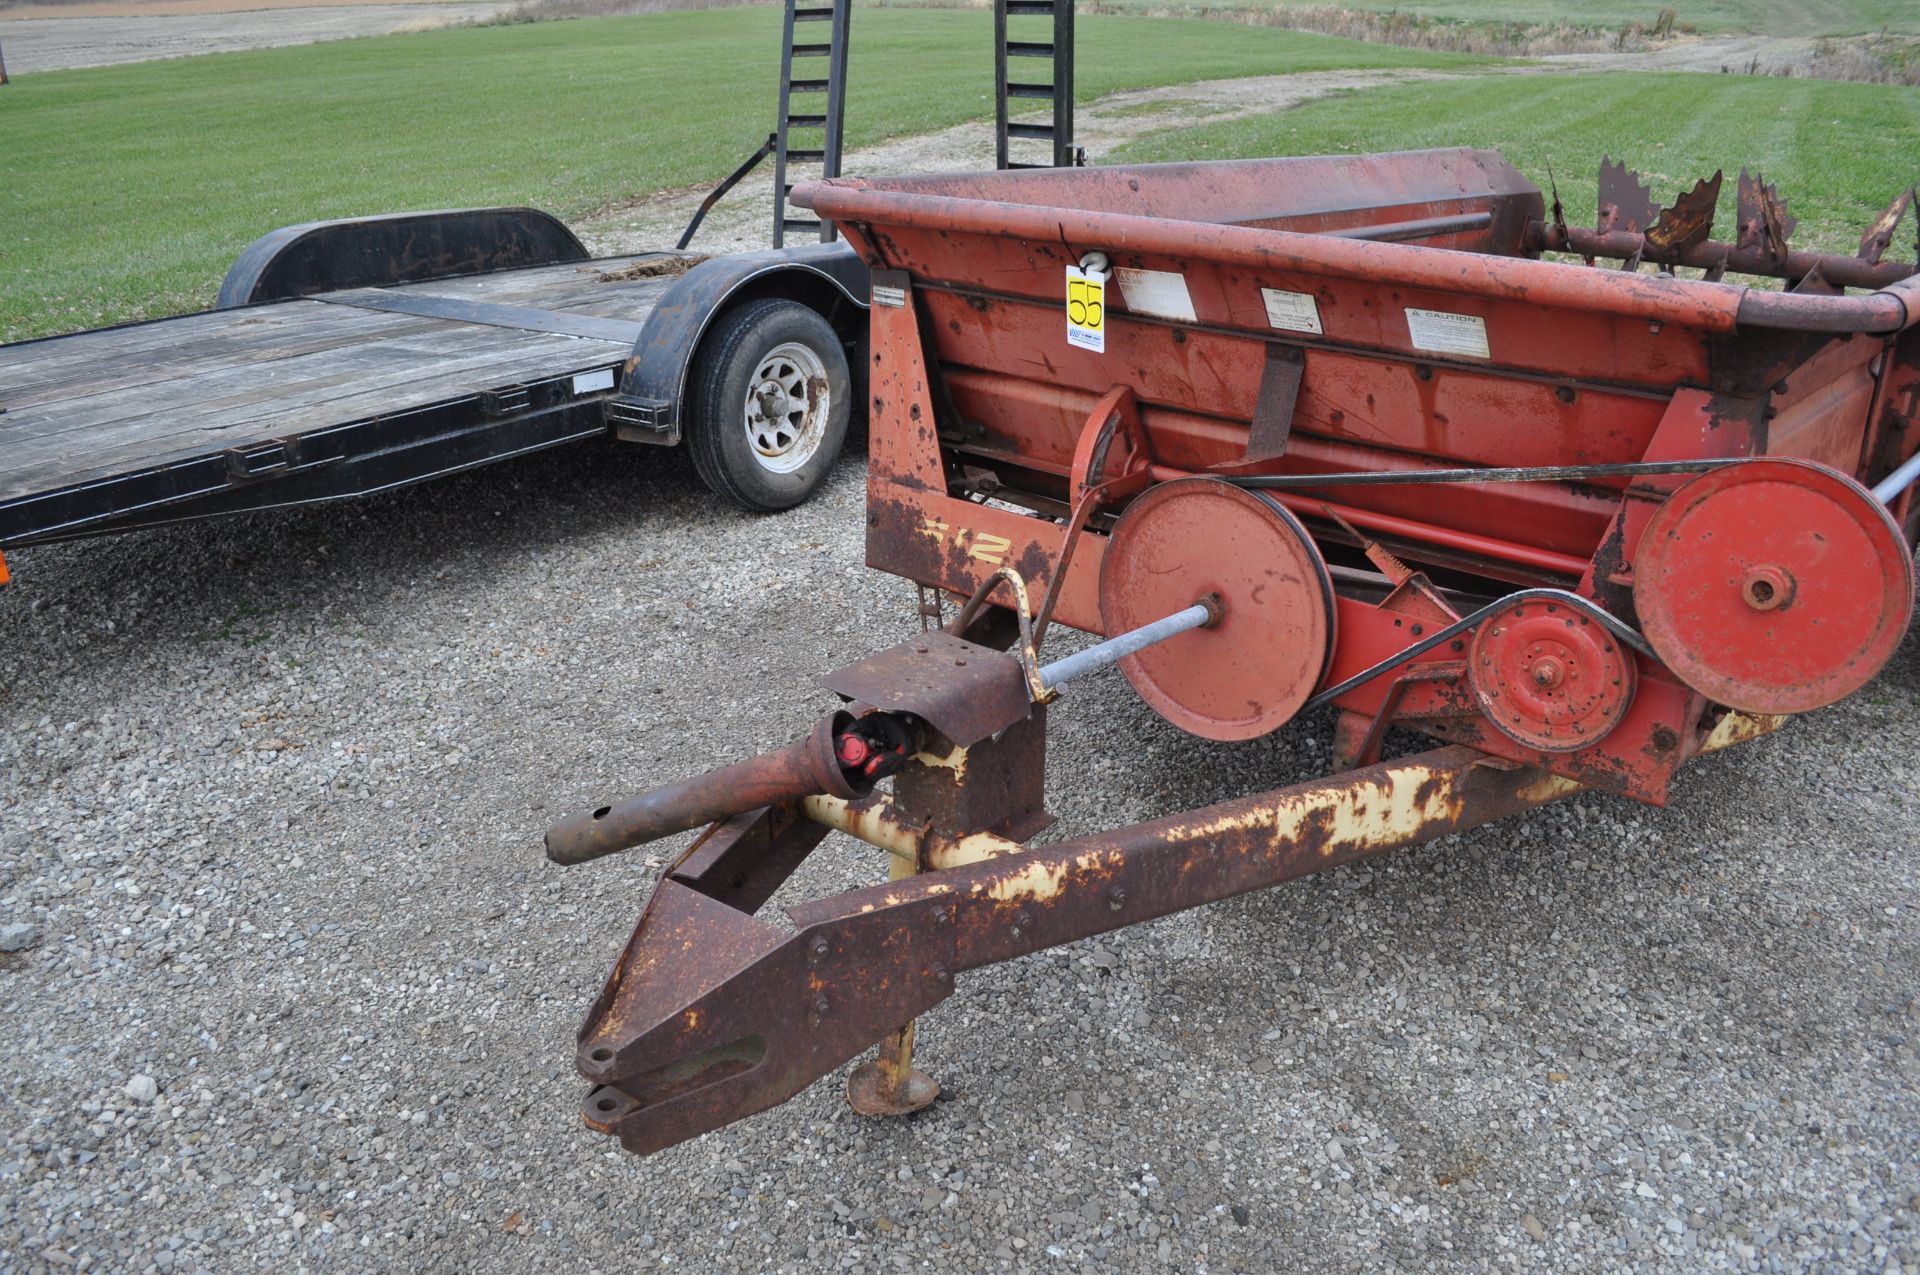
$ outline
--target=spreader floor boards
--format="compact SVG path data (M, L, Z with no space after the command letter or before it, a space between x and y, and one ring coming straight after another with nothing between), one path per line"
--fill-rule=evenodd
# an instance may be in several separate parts
M54 494L173 470L215 456L235 457L339 427L400 419L477 397L492 415L512 416L518 388L570 377L543 400L605 396L659 296L684 272L686 259L658 252L386 288L364 289L0 346L0 543L43 534L54 525L28 511Z

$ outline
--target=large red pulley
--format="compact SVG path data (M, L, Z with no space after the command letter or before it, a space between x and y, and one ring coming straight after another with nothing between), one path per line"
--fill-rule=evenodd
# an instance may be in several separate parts
M1110 635L1132 630L1210 596L1219 602L1219 620L1123 658L1120 667L1145 702L1164 718L1193 735L1219 741L1242 741L1264 736L1288 722L1314 693L1329 666L1335 635L1335 604L1331 576L1309 535L1296 518L1270 497L1210 478L1192 477L1161 483L1136 498L1115 525L1099 572L1102 623Z
M1642 631L1662 662L1685 684L1731 709L1760 714L1796 713L1828 705L1863 687L1885 666L1903 639L1915 602L1914 563L1905 539L1881 502L1851 478L1817 463L1791 458L1755 458L1720 467L1685 483L1653 514L1638 544L1634 566L1634 599Z

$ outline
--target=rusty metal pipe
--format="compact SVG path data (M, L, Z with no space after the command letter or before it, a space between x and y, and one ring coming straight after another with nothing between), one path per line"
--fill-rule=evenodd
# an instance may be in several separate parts
M567 866L582 863L769 805L794 802L819 793L850 799L861 795L835 757L835 737L854 719L844 711L825 716L809 734L780 749L555 822L546 832L545 843L548 859Z
M1628 259L1638 255L1657 263L1709 269L1721 266L1740 273L1791 278L1804 277L1817 267L1822 277L1834 285L1881 289L1920 271L1916 264L1893 261L1869 263L1858 258L1802 251L1788 252L1783 263L1758 248L1746 249L1711 239L1676 253L1663 253L1647 243L1644 234L1622 231L1602 232L1576 227L1556 227L1535 222L1530 235L1538 249L1579 253L1583 256Z
M1403 242L1416 239L1463 233L1486 228L1492 224L1492 214L1483 211L1473 213L1340 228L1316 232L1334 237L1379 242Z
M1741 299L1737 316L1743 325L1811 332L1846 333L1891 333L1903 330L1920 317L1920 295L1906 285L1914 282L1909 280L1864 297L1843 297L1749 289Z

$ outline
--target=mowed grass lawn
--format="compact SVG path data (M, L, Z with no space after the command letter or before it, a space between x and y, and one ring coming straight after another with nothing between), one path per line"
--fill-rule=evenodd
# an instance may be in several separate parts
M294 222L407 209L527 203L571 216L623 198L716 181L748 154L774 124L780 29L778 8L753 7L444 31L88 70L23 75L0 94L0 340L12 340L204 306L236 253L260 233ZM847 131L850 145L992 116L991 16L986 11L860 10L854 20ZM1077 92L1085 99L1124 88L1296 70L1472 64L1472 59L1234 24L1127 17L1084 17L1079 24Z
M1545 190L1550 165L1571 222L1592 225L1599 163L1608 154L1643 173L1661 205L1717 169L1726 170L1715 231L1730 238L1734 220L1734 180L1742 164L1765 171L1800 220L1795 245L1852 253L1869 220L1920 177L1920 89L1764 77L1659 74L1553 75L1478 78L1384 87L1317 102L1291 112L1152 135L1126 147L1119 158L1137 161L1355 152L1449 146L1498 148ZM1892 254L1912 259L1914 222L1910 213Z
M1679 22L1706 32L1754 32L1777 36L1855 35L1876 32L1885 27L1896 33L1920 33L1920 4L1913 0L1672 0ZM1400 12L1445 21L1539 25L1567 23L1585 27L1618 27L1634 22L1652 26L1662 6L1660 0L1341 0L1342 5L1384 12ZM1224 3L1241 7L1318 6L1326 0L1205 0L1215 8ZM1120 0L1145 6L1166 4L1166 0ZM1199 8L1201 0L1184 0Z

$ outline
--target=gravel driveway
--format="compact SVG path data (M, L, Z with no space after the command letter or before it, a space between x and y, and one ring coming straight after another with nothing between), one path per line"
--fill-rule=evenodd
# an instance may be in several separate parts
M862 463L850 458L813 506L771 519L718 510L673 455L611 446L576 448L357 503L17 553L0 608L0 887L0 983L0 1271L818 1271L1872 1270L1916 1268L1920 1102L1915 1040L1920 642L1855 700L1686 771L1667 811L1598 798L970 976L921 1028L919 1060L947 1086L943 1102L905 1122L865 1123L843 1108L837 1075L784 1107L642 1162L577 1126L571 1034L647 894L649 870L638 854L562 873L541 858L540 830L551 815L783 741L829 704L810 677L912 630L911 587L861 567ZM1326 759L1326 720L1308 720L1252 747L1202 745L1161 724L1113 674L1087 681L1056 710L1050 788L1066 835L1313 775ZM848 846L809 866L805 885L823 891L878 879L878 857Z

